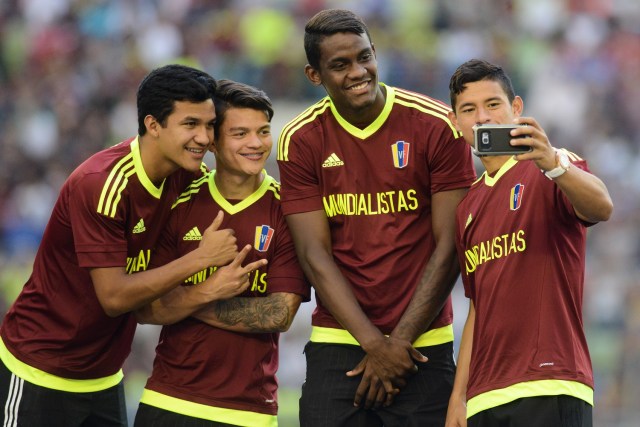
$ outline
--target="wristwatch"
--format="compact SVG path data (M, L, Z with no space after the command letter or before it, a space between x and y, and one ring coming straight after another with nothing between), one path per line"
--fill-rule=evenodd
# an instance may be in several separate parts
M550 179L554 179L562 175L571 167L571 163L566 153L562 150L555 149L556 153L556 167L548 171L544 171L545 176Z

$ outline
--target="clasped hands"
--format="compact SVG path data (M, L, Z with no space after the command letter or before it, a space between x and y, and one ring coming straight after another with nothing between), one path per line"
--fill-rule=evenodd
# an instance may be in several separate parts
M372 347L359 364L352 370L347 372L347 376L351 377L362 375L361 381L356 391L354 402L354 406L361 406L367 409L374 409L384 406L390 406L394 398L407 383L408 378L418 372L417 362L425 363L428 358L414 348L409 341L386 336Z

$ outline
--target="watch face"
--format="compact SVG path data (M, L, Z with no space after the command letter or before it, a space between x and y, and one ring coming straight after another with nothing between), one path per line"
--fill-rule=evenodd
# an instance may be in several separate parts
M570 165L570 161L568 157L565 152L560 151L559 154L559 163L562 168L567 169Z

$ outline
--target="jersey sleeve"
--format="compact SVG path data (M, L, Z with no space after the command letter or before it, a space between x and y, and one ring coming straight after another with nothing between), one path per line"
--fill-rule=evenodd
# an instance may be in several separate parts
M564 193L557 185L554 185L555 189L555 201L556 205L561 207L563 213L563 217L567 219L568 222L574 222L577 220L587 228L595 224L593 223L587 222L580 219L577 215L573 206L566 195ZM586 161L575 154L567 151L568 155L573 167L579 168L591 174L591 172Z
M291 136L291 142L288 149L288 160L278 160L281 184L281 204L282 210L285 215L319 210L323 209L321 192L319 180L319 174L313 160L313 153L309 146L299 134L295 134Z
M433 134L437 137L436 143L432 145L433 149L431 158L429 160L429 165L431 172L431 192L434 193L462 188L468 188L472 184L476 177L476 173L473 161L471 149L461 136L457 137L453 130L450 126L442 126L442 131L438 134Z
M310 301L310 286L299 264L292 239L287 226L284 216L280 215L278 223L278 231L276 234L276 249L267 266L268 271L269 293L282 292L294 293L300 295L304 301Z
M126 266L127 252L127 245L125 233L125 216L122 209L116 210L115 215L111 217L98 212L98 208L103 180L101 174L87 174L69 184L68 201L70 224L74 238L74 243L79 265L84 268L92 268Z

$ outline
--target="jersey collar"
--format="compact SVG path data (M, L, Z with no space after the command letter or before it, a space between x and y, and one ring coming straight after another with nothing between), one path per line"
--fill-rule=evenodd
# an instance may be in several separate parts
M346 131L355 137L364 140L378 131L390 115L395 99L395 89L380 82L379 85L386 87L386 93L385 106L379 115L370 125L363 129L358 128L347 121L341 116L332 101L330 102L331 111L338 122L344 129Z
M166 179L162 181L159 187L156 187L147 175L142 163L140 151L139 141L139 137L138 136L131 142L130 146L134 164L134 166L138 179L144 188L155 198L160 199L162 194L164 183Z
M266 192L271 184L275 179L268 175L264 168L261 173L264 175L263 181L256 191L246 198L238 203L232 204L224 198L217 188L214 177L217 170L212 170L208 178L208 183L210 192L215 202L229 214L235 214L245 209L260 199Z
M489 176L485 170L483 175L484 179L484 183L488 186L492 187L501 177L519 162L512 156L504 163L493 177Z

